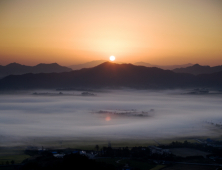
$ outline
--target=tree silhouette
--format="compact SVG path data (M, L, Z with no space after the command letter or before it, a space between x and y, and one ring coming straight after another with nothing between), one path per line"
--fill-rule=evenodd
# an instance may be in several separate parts
M98 152L99 149L99 145L96 145L95 148Z

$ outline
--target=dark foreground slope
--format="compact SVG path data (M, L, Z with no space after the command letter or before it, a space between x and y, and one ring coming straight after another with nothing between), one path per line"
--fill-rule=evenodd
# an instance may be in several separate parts
M190 87L203 86L220 87L222 84L222 72L216 74L195 76L190 74L176 73L172 71L159 69L160 68L150 68L142 66L135 66L131 64L116 64L107 62L93 68L84 69L70 72L63 73L35 74L28 74L16 76L9 76L4 78L0 80L0 89L24 89L47 88L79 88L85 87L89 88L118 87L143 88L183 88Z
M116 168L112 165L97 161L87 158L89 157L78 155L80 154L70 154L66 155L62 158L56 158L50 153L45 153L41 156L36 157L38 158L28 160L24 162L24 163L20 168L20 170L72 170L76 169L75 170L79 169L84 170L91 170L89 169L96 170L115 170Z

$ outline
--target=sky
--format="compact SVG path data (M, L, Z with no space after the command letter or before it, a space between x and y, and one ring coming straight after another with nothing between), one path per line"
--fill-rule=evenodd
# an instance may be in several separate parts
M35 65L41 63L56 63L67 66L97 60L108 60L111 55L116 56L116 62L132 63L141 61L153 64L162 65L167 65L191 63L198 63L204 65L222 65L222 0L132 0L114 0L110 1L106 0L37 0L0 0L0 65L4 65L14 62L27 65Z

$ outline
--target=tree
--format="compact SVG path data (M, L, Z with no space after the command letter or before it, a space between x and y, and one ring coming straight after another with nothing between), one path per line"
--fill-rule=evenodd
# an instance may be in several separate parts
M95 148L98 152L99 149L99 145L96 145Z
M12 165L15 163L13 159L11 162Z

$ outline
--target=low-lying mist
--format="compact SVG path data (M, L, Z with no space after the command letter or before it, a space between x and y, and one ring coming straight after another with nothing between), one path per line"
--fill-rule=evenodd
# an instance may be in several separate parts
M189 137L206 137L219 136L219 132L213 130L204 121L219 123L220 124L222 120L221 109L222 111L222 95L211 95L207 94L195 95L182 94L182 90L166 91L126 90L114 90L110 91L105 91L95 92L95 96L81 95L80 91L65 91L60 94L56 91L47 91L50 93L39 91L36 96L31 91L17 93L3 94L0 95L0 146L15 145L15 141L21 143L25 139L38 137L51 138L57 137L68 138L89 138L113 140L136 139L140 140L149 139ZM141 115L115 114L119 111L124 112L128 112L133 110L136 112L149 112L147 116ZM153 108L152 115L149 111Z

